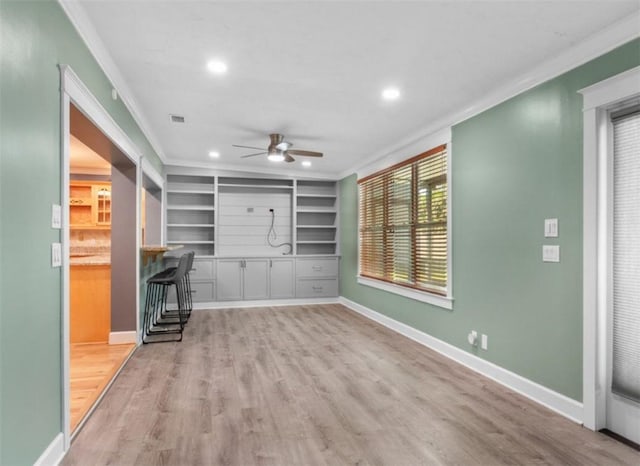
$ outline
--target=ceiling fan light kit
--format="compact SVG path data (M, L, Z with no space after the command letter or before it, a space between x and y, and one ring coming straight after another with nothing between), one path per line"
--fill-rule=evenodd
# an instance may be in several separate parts
M310 157L323 157L323 153L312 151L290 149L293 144L284 140L283 134L273 133L269 135L270 139L270 145L265 149L251 146L235 145L234 143L233 147L245 148L259 150L263 152L254 153L241 156L241 158L245 158L267 154L267 159L272 162L285 162L290 163L296 161L292 155Z

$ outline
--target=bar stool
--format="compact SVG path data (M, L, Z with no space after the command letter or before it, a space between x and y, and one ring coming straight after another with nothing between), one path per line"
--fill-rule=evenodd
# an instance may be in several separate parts
M160 272L147 280L147 288L144 317L144 326L143 343L174 341L181 341L184 327L186 323L187 295L186 288L187 281L185 277L188 272L188 267L191 260L189 254L185 254L180 258L177 268ZM163 317L163 311L166 311L166 303L168 290L175 285L178 305L176 318L170 320ZM161 335L179 335L178 339L169 340L163 339L147 339L151 337Z
M188 256L187 271L183 279L184 301L183 302L185 307L184 311L186 315L186 321L189 320L193 307L192 298L192 292L190 278L190 273L193 267L195 252L191 251L184 254ZM179 313L179 309L169 309L167 306L162 313L162 318L164 319L177 317ZM162 274L164 276L174 273L177 267L171 267L166 269L158 275Z

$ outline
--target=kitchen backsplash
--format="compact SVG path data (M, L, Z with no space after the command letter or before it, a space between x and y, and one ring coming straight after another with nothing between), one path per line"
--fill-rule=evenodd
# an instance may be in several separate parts
M110 230L70 230L70 251L73 255L74 252L79 253L93 252L97 253L108 252L110 251L111 234Z

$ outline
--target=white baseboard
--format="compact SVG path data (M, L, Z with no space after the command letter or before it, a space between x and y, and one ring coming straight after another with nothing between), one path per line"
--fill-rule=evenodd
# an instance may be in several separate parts
M62 432L59 432L53 440L36 461L33 466L56 466L60 463L63 458L65 453L64 448L64 436Z
M137 334L135 330L131 331L110 332L109 337L109 342L108 340L109 345L126 344L132 343L137 344Z
M202 303L194 303L193 305L194 309L199 310L237 308L264 307L279 306L277 307L322 304L336 304L340 302L338 297L330 297L328 298L308 298L286 299L261 300L249 301L221 301Z
M340 303L360 314L425 346L430 348L455 361L562 415L577 423L582 424L583 410L583 404L530 380L445 342L412 327L343 297L339 298Z

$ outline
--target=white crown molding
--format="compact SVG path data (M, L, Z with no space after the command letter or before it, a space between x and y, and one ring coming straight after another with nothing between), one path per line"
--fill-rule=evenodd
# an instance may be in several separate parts
M392 330L436 351L446 357L469 368L474 371L497 382L577 423L582 423L583 405L579 402L490 362L414 328L341 296L339 302L352 310Z
M172 159L165 162L165 173L170 166L185 168L204 169L217 172L224 171L239 173L254 173L259 174L285 176L293 178L305 178L322 179L341 180L339 173L333 173L317 172L311 167L307 170L291 170L282 168L287 166L286 162L277 163L277 168L266 168L259 166L252 167L238 166L234 164L217 163L213 161L209 163L203 162L192 162Z
M86 86L80 79L70 66L66 64L58 64L61 75L61 90L64 94L68 95L70 99L92 123L114 143L134 164L138 165L140 161L141 155L139 148L134 143Z
M640 95L640 66L633 68L587 87L578 91L583 95L583 110L585 111L606 105L607 107L611 107L621 101L632 99Z
M64 436L61 432L56 435L52 441L39 457L34 464L34 466L55 466L59 464L62 460L66 452L64 450Z
M340 180L359 171L370 165L382 162L390 154L406 151L408 147L412 146L421 139L425 139L433 134L451 127L491 108L532 88L588 62L640 36L640 10L609 26L556 56L534 67L529 71L502 85L467 107L453 112L429 124L419 132L414 133L376 153L365 162L359 163L350 168L339 173ZM429 148L424 146L423 151Z
M166 157L159 143L148 122L140 110L126 81L107 50L87 15L80 1L68 0L58 0L58 2L91 53L116 90L120 98L163 163L165 163Z

